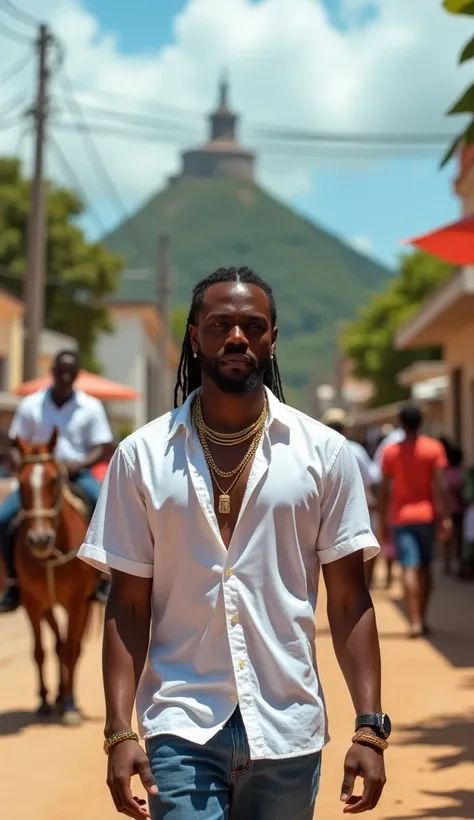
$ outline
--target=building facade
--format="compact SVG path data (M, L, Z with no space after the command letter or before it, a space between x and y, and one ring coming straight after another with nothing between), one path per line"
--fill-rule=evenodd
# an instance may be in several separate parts
M463 447L467 463L474 463L474 249L474 239L473 235L473 265L459 269L434 293L424 303L419 310L396 335L395 344L399 349L418 348L437 346L442 349L447 383L444 411L444 431ZM455 191L459 195L463 217L474 212L474 145L462 148L458 158L458 172L455 182Z

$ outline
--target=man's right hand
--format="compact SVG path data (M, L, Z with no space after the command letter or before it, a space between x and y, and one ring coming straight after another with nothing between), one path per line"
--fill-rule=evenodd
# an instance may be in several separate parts
M145 789L151 795L158 795L158 789L152 774L148 758L144 750L139 743L134 740L127 740L118 743L109 750L108 761L107 782L117 811L137 820L151 817L144 801L132 795L130 784L132 775L138 774Z

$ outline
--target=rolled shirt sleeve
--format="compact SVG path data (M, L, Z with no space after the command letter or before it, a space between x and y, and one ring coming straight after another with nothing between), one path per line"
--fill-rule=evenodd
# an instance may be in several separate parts
M316 546L319 560L322 565L337 560L361 549L364 549L364 560L368 560L376 556L381 549L371 529L370 517L363 482L357 461L346 440L342 445L326 477L324 492L321 504L321 522Z
M149 525L145 501L141 486L139 472L119 445L111 460L85 540L79 551L79 557L102 571L118 570L128 574L143 577L153 577L154 547L153 538Z
M98 399L97 402L94 413L89 426L89 446L92 448L102 445L110 444L113 440L113 435L105 410L101 402Z

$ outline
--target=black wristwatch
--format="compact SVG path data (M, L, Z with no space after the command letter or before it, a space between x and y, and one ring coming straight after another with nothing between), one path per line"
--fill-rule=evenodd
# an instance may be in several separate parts
M355 730L357 731L363 727L369 727L374 730L377 734L385 740L390 736L392 729L390 718L386 713L377 713L375 714L366 714L358 716L355 723Z

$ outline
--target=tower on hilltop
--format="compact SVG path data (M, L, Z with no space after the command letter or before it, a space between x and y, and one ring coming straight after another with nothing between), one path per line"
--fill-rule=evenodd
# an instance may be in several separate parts
M224 74L219 85L219 95L217 108L209 117L210 128L209 141L200 148L191 149L182 153L182 169L179 178L236 178L254 180L254 155L238 143L236 136L238 117L229 107L229 84L227 78Z

